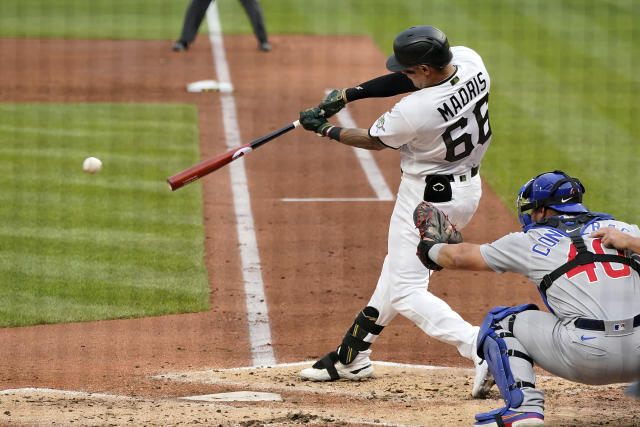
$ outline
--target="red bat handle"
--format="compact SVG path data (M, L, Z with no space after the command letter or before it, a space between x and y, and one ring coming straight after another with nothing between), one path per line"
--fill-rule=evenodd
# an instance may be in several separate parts
M284 127L257 139L249 143L233 149L214 157L201 162L168 178L167 181L172 192L208 174L213 172L239 158L269 141L276 138L300 125L298 120Z

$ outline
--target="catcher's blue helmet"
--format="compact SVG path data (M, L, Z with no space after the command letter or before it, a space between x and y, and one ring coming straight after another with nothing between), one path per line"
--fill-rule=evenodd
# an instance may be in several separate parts
M544 173L533 178L526 183L519 191L517 202L517 206L519 219L523 227L528 226L531 222L531 215L525 212L532 209L537 209L541 207L548 207L562 213L569 213L574 214L590 212L582 203L582 196L585 192L585 188L577 178L573 178L562 171L556 169L556 171Z

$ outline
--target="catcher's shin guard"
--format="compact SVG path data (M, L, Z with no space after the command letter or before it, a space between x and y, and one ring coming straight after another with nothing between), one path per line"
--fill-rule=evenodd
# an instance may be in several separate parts
M509 350L503 338L504 330L498 329L496 331L487 336L484 341L483 347L485 359L506 404L506 409L519 407L522 403L524 396L520 387L525 386L533 387L533 384L524 383L515 381L511 369L509 361L509 356L528 357L524 353L516 352Z
M385 327L375 324L379 314L378 310L372 306L367 306L358 314L354 322L345 335L341 344L338 349L339 360L342 364L346 365L350 363L355 359L359 352L367 350L371 344Z
M480 329L478 339L478 355L484 357L506 404L505 411L511 408L518 408L525 399L521 387L535 387L534 384L524 381L515 381L509 359L511 357L520 358L533 365L533 361L519 342L514 338L513 329L517 313L538 308L532 304L525 304L515 307L496 307L488 313ZM508 331L502 327L503 319L508 319ZM509 345L505 339L510 339Z

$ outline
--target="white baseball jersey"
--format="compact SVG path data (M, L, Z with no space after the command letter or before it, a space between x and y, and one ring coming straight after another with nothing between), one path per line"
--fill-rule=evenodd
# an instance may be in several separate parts
M451 63L457 67L453 75L436 85L421 89L405 97L394 106L392 110L385 113L370 127L369 134L373 137L377 137L386 145L392 148L401 150L401 167L405 174L421 177L431 174L459 174L478 166L489 144L491 136L488 112L488 96L490 88L490 78L481 58L476 52L469 48L461 46L451 47L453 57Z
M625 319L640 314L640 279L635 271L626 265L615 263L595 263L575 268L557 279L547 291L547 302L558 318L565 319L580 317L605 320ZM522 274L538 286L545 275L576 256L576 249L569 238L556 229L548 227L535 227L524 233L512 233L490 244L481 245L480 251L486 263L494 270L498 272L510 271ZM617 254L618 250L604 247L599 238L595 239L587 237L591 232L602 227L613 227L640 238L640 231L637 226L614 220L603 220L589 224L582 234L587 250L596 253Z

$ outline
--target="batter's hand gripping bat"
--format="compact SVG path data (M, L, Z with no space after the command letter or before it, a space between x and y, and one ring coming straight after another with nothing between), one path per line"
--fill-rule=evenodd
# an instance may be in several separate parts
M195 165L168 178L167 181L171 190L174 191L208 174L213 172L239 158L243 156L247 153L301 125L298 120L295 121L282 128L272 132L246 144L209 159L203 161Z

